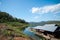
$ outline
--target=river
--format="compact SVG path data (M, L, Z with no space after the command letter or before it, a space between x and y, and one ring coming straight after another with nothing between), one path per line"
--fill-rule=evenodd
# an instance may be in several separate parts
M31 28L29 27L24 30L24 34L26 34L31 37L35 39L36 40L41 40L41 38L34 33L29 30Z

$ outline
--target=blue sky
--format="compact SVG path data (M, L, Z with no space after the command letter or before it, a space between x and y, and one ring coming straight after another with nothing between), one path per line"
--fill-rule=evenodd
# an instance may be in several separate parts
M0 10L8 13L15 17L23 19L28 22L37 22L44 21L55 20L59 20L60 22L60 0L0 0Z

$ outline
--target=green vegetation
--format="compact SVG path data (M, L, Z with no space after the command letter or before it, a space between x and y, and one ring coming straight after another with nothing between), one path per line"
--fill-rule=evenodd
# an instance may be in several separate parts
M21 19L15 18L9 14L5 12L0 12L0 35L7 37L13 37L11 38L16 37L29 37L23 33L23 30L27 27L28 27L29 24L23 20Z
M26 23L26 24L28 23L24 21L24 20L16 18L5 12L0 12L0 23L9 22L15 22Z
M30 22L30 26L34 26L33 27L37 26L41 26L47 24L56 24L60 26L60 21L43 21L41 22Z
M47 24L56 24L60 26L60 21L49 21L43 22L45 21L41 22L30 22L32 23L28 24L29 23L21 19L19 19L10 15L9 13L4 12L0 12L0 38L2 34L2 38L4 36L8 38L9 37L11 37L11 40L15 37L18 37L29 38L28 36L23 33L24 29L30 25L33 26L35 26ZM40 37L40 38L44 39L41 37Z

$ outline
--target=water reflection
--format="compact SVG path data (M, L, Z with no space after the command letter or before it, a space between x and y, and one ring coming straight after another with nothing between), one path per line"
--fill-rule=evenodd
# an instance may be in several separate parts
M31 28L29 27L25 29L24 32L24 33L33 38L36 40L41 40L40 37L39 37L32 32L31 33L29 29Z

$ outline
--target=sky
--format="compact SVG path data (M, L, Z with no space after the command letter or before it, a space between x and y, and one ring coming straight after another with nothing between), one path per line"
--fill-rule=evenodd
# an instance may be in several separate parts
M60 21L60 0L0 0L0 11L9 13L11 15L14 17L16 17L24 20L28 22L34 22L47 21L53 20L57 21L55 20Z

